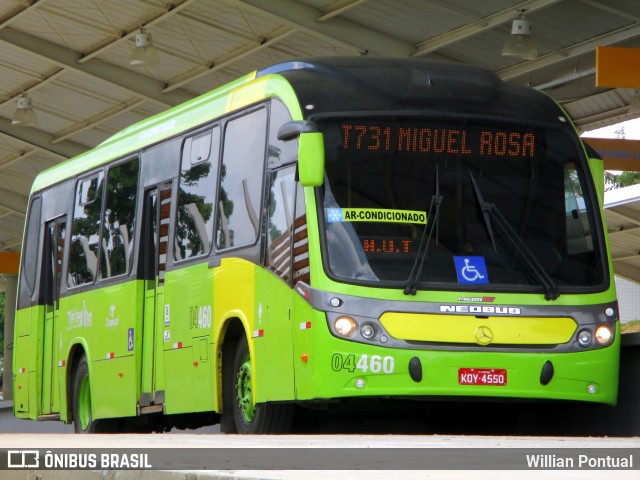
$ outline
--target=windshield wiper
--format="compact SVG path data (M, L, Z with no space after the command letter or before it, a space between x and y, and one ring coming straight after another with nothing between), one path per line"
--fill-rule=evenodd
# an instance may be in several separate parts
M520 236L511 226L494 203L490 203L485 201L477 184L472 172L469 171L475 194L480 205L487 228L490 237L495 251L497 254L497 248L491 220L492 217L498 227L500 227L504 233L506 238L511 242L515 250L514 258L522 258L528 268L533 272L545 291L545 300L549 301L558 299L559 295L555 282L540 263Z
M406 295L415 295L417 291L416 284L422 272L424 260L428 255L428 248L434 229L436 233L435 240L437 246L439 243L439 218L440 208L442 201L442 195L440 195L438 166L436 164L436 178L434 195L432 195L425 225L422 234L415 261L412 268L409 278L403 292ZM432 218L430 213L436 209Z
M471 171L469 171L472 183L476 197L479 203L489 236L496 254L498 253L497 246L490 216L490 212L494 205L484 201L484 199L481 193L473 175Z

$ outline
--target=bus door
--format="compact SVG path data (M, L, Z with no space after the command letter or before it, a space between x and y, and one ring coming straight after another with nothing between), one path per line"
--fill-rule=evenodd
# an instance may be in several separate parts
M42 336L43 340L41 414L46 415L60 412L60 387L58 381L58 367L57 360L59 356L59 344L56 340L60 333L60 313L59 304L62 262L64 249L66 222L66 218L62 217L46 223L42 259L42 277L40 297L43 308Z
M142 273L144 280L144 308L142 332L142 353L140 413L150 413L162 411L164 396L162 351L164 324L164 282L171 204L171 184L164 184L145 191L145 198L143 218L144 223L141 249L142 267Z

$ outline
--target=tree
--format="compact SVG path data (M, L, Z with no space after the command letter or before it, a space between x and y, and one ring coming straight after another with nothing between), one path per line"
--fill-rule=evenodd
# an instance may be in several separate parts
M626 171L617 175L617 182L623 187L634 185L640 183L640 172L636 171Z
M625 171L618 174L614 174L610 172L605 171L605 190L607 191L616 189L626 187L640 183L640 172L636 171Z

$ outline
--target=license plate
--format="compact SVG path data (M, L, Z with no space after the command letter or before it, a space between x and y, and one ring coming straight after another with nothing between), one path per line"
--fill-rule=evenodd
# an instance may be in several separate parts
M489 369L467 368L460 368L458 371L458 380L460 385L476 385L499 386L505 386L507 383L507 369Z

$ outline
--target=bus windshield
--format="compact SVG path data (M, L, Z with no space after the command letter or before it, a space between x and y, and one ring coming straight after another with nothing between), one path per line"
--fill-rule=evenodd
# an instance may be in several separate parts
M406 293L415 293L415 289L544 292L551 300L559 293L593 290L604 284L605 272L596 222L598 205L593 205L592 187L587 184L587 164L578 142L563 129L547 125L533 125L493 119L441 119L384 115L375 117L331 118L318 121L325 136L326 178L320 193L325 250L325 267L332 278L350 283L403 288Z

